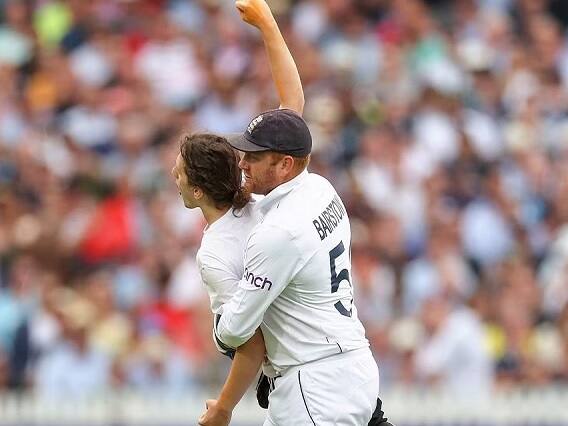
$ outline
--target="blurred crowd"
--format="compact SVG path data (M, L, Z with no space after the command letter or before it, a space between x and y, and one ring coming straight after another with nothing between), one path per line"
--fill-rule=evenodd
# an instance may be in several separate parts
M305 116L315 140L310 169L329 178L341 194L353 223L352 270L356 304L380 368L382 390L397 385L436 387L469 397L518 386L568 385L568 5L561 0L269 0L299 67L306 94ZM170 174L179 146L180 134L197 131L241 132L256 113L279 105L259 33L239 20L232 0L0 0L0 391L31 390L45 397L75 398L116 389L175 396L217 385L224 379L229 364L212 345L209 304L194 261L204 225L200 212L184 209Z

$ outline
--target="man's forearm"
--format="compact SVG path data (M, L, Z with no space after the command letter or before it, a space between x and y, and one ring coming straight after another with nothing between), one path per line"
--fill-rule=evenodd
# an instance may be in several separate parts
M304 95L302 85L297 67L295 62L281 33L273 17L260 28L264 42L269 61L274 82L279 96L281 108L288 108L295 111L301 115L304 107Z
M258 372L264 358L265 350L264 340L260 329L258 328L253 337L237 349L229 374L221 392L218 402L219 407L226 411L231 412L243 396Z

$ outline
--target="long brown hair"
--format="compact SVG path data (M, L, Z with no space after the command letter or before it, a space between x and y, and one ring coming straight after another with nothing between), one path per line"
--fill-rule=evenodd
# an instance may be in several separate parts
M238 166L239 160L238 152L232 148L225 138L216 135L203 133L184 135L181 140L180 152L184 162L184 170L187 176L189 183L198 187L211 199L217 208L230 207L241 210L250 200L250 194L246 192L242 186L242 174Z

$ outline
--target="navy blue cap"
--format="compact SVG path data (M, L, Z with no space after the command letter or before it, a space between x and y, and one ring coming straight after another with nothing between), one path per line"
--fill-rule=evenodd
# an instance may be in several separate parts
M300 115L289 109L278 109L261 113L251 121L244 133L234 134L226 136L228 141L235 149L245 152L250 152L271 151L291 155L297 157L305 157L311 153L312 143L311 135L307 125Z

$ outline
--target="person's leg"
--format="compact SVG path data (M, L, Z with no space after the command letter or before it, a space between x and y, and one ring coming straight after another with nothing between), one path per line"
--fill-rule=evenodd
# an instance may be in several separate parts
M295 371L282 377L275 378L274 387L268 398L269 402L266 421L265 419L264 426L270 426L305 425L309 426L314 424L306 407L298 379L298 372Z
M315 424L322 425L354 426L367 425L376 406L376 397L379 391L379 374L377 366L370 352L353 359L345 360L345 364L329 365L315 371L308 371L306 383L311 379L314 386L320 385L320 405L323 409L318 414L319 420ZM310 395L306 395L306 399L310 399ZM331 376L329 372L335 372Z
M275 388L269 396L269 406L267 418L263 426L286 426L309 425L318 426L358 426L367 425L377 405L377 397L379 390L379 375L377 366L370 351L361 351L358 356L335 359L305 366L276 379Z
M265 426L277 425L282 426L292 425L335 426L358 426L367 425L375 409L379 386L378 368L370 352L362 351L359 355L347 358L332 359L313 365L307 365L276 380L276 389L271 393L268 417Z

